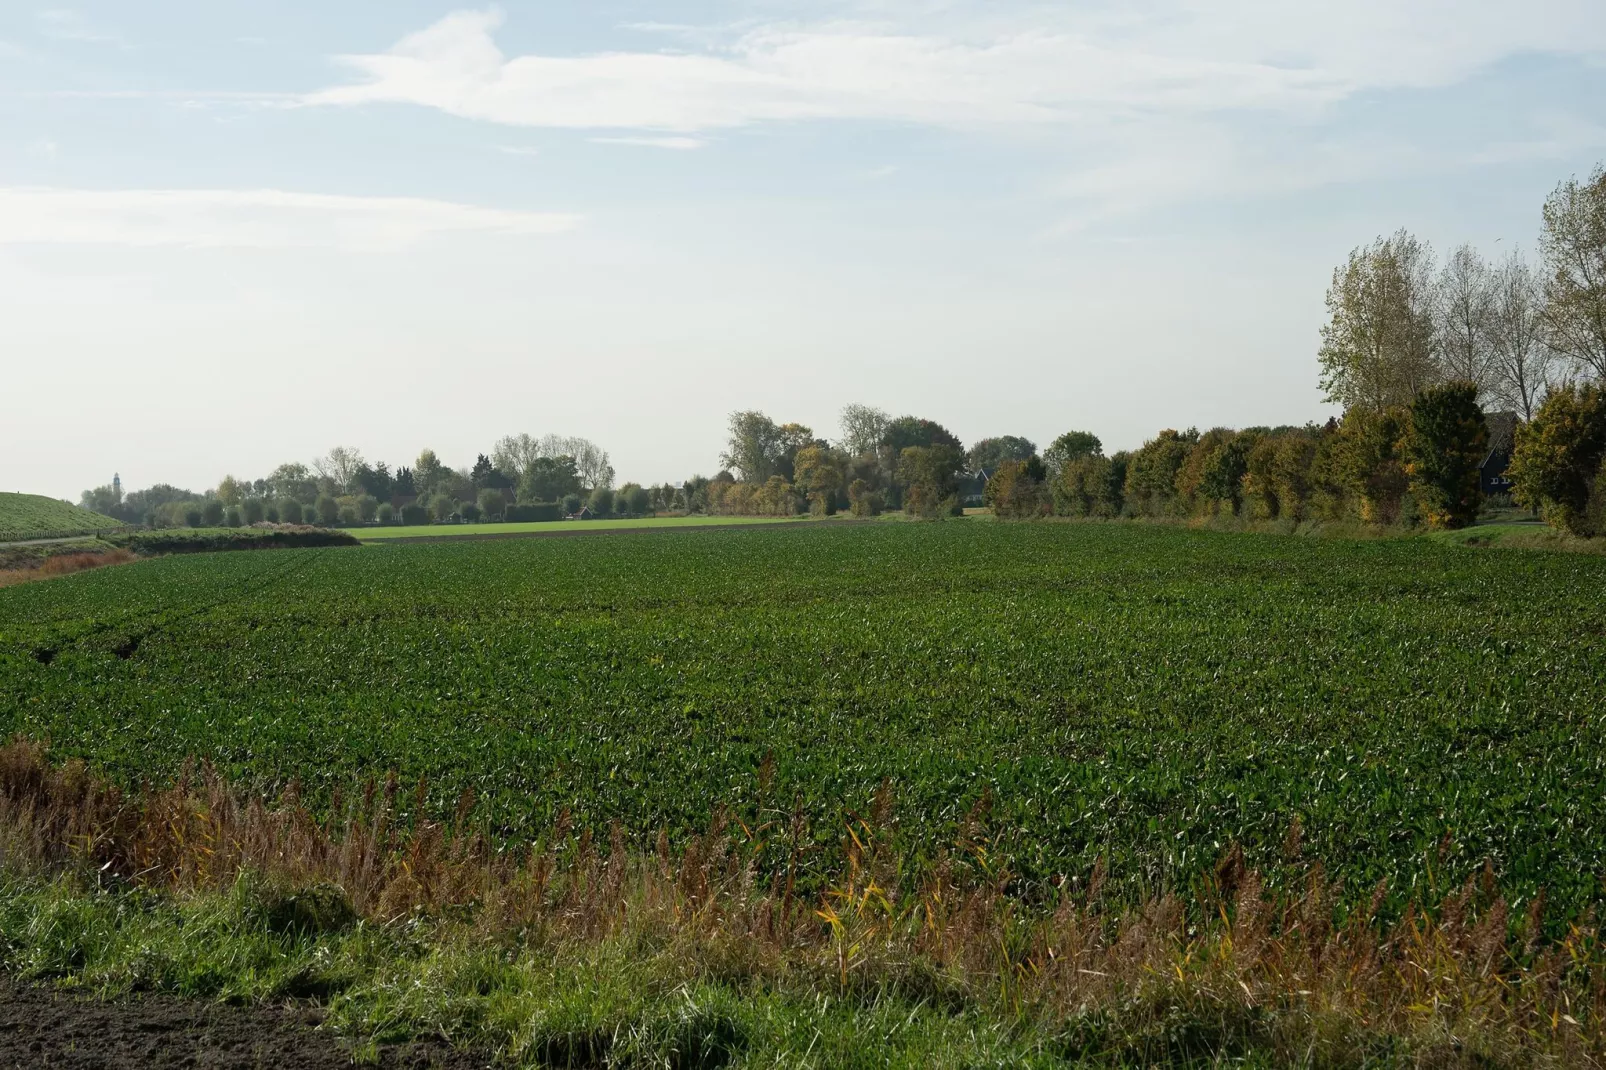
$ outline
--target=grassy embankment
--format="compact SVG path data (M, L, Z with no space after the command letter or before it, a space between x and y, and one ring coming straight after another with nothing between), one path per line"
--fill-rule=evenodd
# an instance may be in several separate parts
M118 520L42 495L0 492L0 542L65 537L119 528L123 526Z

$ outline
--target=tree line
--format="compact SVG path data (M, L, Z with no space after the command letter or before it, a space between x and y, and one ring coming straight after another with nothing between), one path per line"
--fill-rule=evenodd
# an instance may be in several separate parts
M1325 399L1344 406L1344 417L1319 425L1161 432L1138 449L1106 456L1095 434L1067 431L1039 455L1033 442L1014 434L984 440L968 449L935 421L852 405L843 410L839 440L827 442L799 423L778 424L758 411L732 414L723 471L699 491L711 513L875 513L890 507L927 518L950 514L977 497L1001 517L1226 515L1288 522L1353 520L1376 525L1460 527L1476 520L1489 473L1506 481L1513 499L1576 535L1606 533L1606 172L1599 167L1587 180L1561 182L1543 204L1537 269L1516 249L1492 267L1468 244L1456 249L1440 266L1429 246L1404 230L1355 249L1332 276L1318 358Z
M830 441L799 422L778 423L759 410L732 413L717 475L650 487L628 483L616 490L607 452L584 438L505 436L468 468L450 469L428 448L408 467L369 463L356 448L337 448L308 464L286 463L259 480L226 478L201 495L163 484L123 496L111 485L84 492L83 506L128 522L162 526L313 522L332 524L444 522L675 513L874 516L888 509L929 520L960 513L966 504L985 504L1005 518L1227 515L1292 522L1345 519L1380 525L1457 527L1474 521L1484 497L1483 469L1493 454L1510 460L1509 489L1513 499L1576 535L1606 534L1606 168L1586 179L1562 181L1542 205L1537 267L1515 249L1493 266L1467 244L1439 264L1430 246L1403 230L1356 248L1331 276L1318 356L1321 392L1345 414L1322 425L1162 431L1138 449L1106 455L1097 435L1067 431L1042 450L1018 434L986 438L969 447L938 421L853 403L842 410L838 437Z
M247 480L226 474L215 487L199 493L165 484L124 494L114 483L84 491L82 506L129 523L157 527L218 527L266 523L342 525L474 521L485 519L554 519L561 515L608 515L649 512L662 501L659 487L650 492L633 483L614 490L615 473L607 452L586 438L567 436L506 436L467 468L451 468L431 449L423 449L412 463L391 468L386 462L369 462L358 448L336 447L309 463L283 463L263 477Z

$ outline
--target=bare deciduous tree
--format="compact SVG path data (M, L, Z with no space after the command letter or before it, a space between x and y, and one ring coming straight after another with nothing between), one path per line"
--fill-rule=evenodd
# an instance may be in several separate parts
M1490 308L1492 299L1492 273L1482 258L1471 245L1463 244L1450 255L1439 274L1435 295L1435 314L1440 362L1445 378L1473 383L1477 387L1480 402L1488 396L1491 384Z
M1540 246L1545 269L1546 321L1551 345L1595 378L1606 380L1606 167L1598 167L1584 184L1573 178L1560 184L1545 202Z
M335 446L326 455L314 459L312 466L319 476L333 482L337 488L349 488L356 473L364 464L364 457L358 448Z
M516 484L522 478L534 462L543 456L540 442L526 433L504 437L496 442L491 453L491 459L495 468L512 478Z
M1519 414L1525 422L1530 421L1548 389L1554 357L1546 336L1544 286L1518 250L1513 250L1492 275L1489 326L1491 357L1491 395L1494 400Z
M856 457L866 454L874 454L891 420L889 414L882 410L864 404L849 404L842 409L839 419L841 434L837 446L851 457Z
M574 459L576 468L585 490L612 489L615 471L609 460L609 453L584 437L546 434L536 443L537 457L553 457L568 456Z
M1434 272L1431 248L1403 230L1352 251L1346 263L1335 270L1326 299L1330 320L1323 328L1319 359L1322 370L1320 384L1328 400L1352 408L1374 411L1407 404L1423 389L1439 381L1443 375L1435 355L1433 306Z

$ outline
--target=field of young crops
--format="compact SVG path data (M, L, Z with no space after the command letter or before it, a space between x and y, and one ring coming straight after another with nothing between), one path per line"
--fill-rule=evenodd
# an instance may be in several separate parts
M7 492L0 492L0 541L25 540L34 538L70 535L121 527L119 521L47 496Z
M986 795L985 835L1027 876L1087 878L1100 854L1128 887L1196 880L1236 840L1273 873L1287 855L1318 858L1360 898L1386 877L1397 896L1460 882L1487 858L1512 892L1548 888L1552 903L1574 908L1599 899L1606 849L1606 558L1478 550L1407 540L1341 541L1132 526L946 523L782 527L569 539L393 545L171 557L0 591L0 734L29 733L128 779L169 775L191 754L275 786L295 776L318 798L383 769L429 779L429 806L446 813L469 787L497 835L533 836L563 811L599 831L616 818L633 835L704 827L715 802L730 803L750 825L801 807L826 851L884 780L893 788L899 838L930 855L951 844L964 815Z

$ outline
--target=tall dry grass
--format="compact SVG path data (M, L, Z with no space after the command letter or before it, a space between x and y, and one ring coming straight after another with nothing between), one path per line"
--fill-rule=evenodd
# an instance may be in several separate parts
M103 552L90 552L63 554L47 557L38 565L25 568L9 569L0 569L0 587L4 587L72 574L96 568L127 563L137 560L136 555L125 549L116 548Z
M527 851L498 851L473 827L473 799L464 796L452 821L405 824L396 817L404 799L394 777L335 804L336 817L320 820L290 790L272 804L199 767L169 787L124 792L76 763L53 765L40 745L20 740L0 749L0 870L11 875L78 871L182 896L226 889L245 873L280 888L337 887L355 913L380 925L424 915L456 914L488 939L571 946L614 941L679 956L688 972L744 984L803 986L836 994L896 992L939 1005L979 1007L1107 1050L1159 1029L1247 1030L1278 1061L1345 1064L1376 1050L1407 1054L1414 1065L1600 1065L1606 1058L1606 971L1593 916L1547 938L1541 898L1514 918L1487 867L1438 904L1414 904L1392 921L1378 916L1387 888L1374 889L1370 907L1339 917L1336 888L1314 864L1299 894L1271 895L1235 849L1222 858L1210 887L1190 900L1167 894L1136 904L1107 901L1102 870L1045 904L1025 904L995 864L974 865L979 843L963 832L949 855L919 869L885 845L891 805L885 793L845 831L843 861L822 893L801 893L795 864L762 874L752 862L757 838L806 842L798 820L756 830L717 814L706 832L675 848L661 832L651 850L631 850L617 827L604 845L561 824Z

